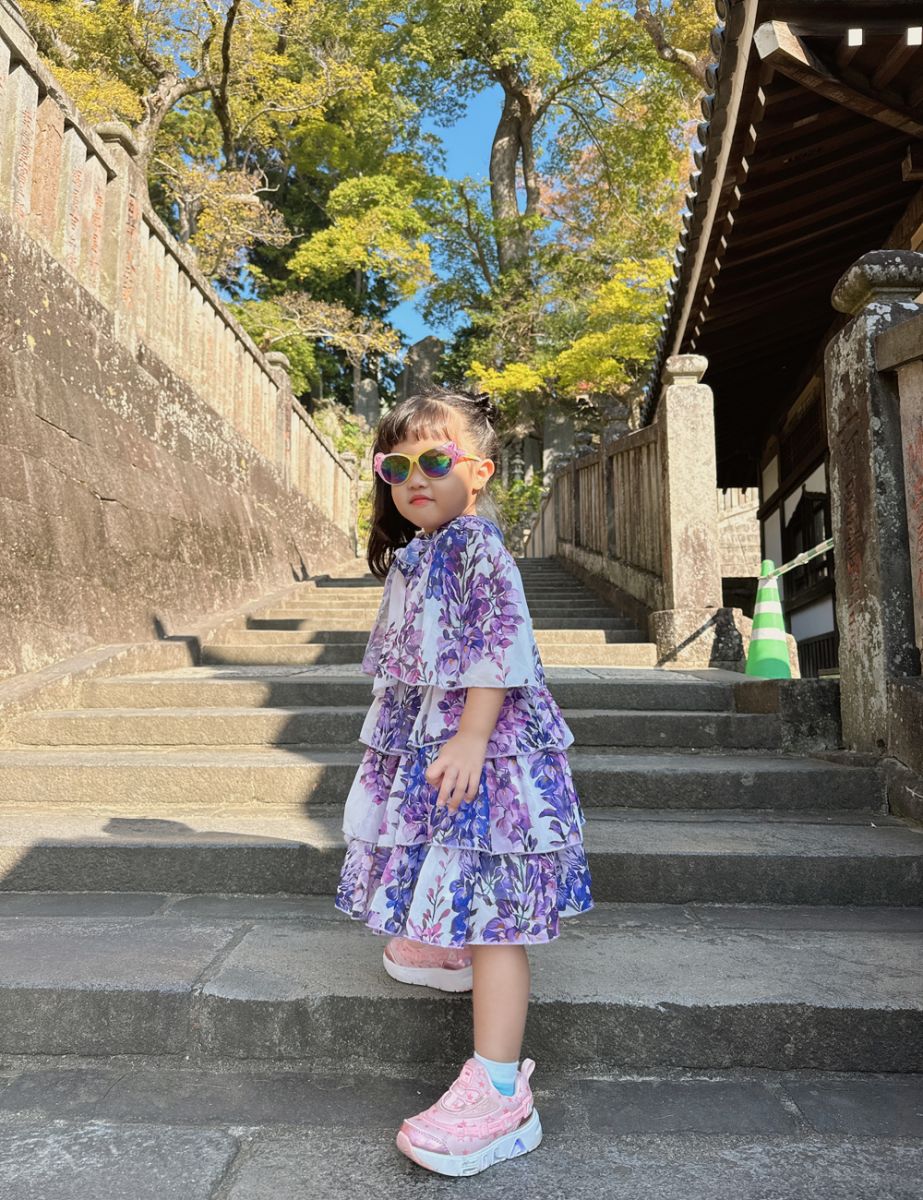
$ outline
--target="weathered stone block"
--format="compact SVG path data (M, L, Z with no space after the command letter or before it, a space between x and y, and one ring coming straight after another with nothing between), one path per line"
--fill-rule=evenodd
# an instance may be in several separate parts
M896 816L911 820L923 827L923 773L910 769L897 759L889 757L883 760L883 768L885 776L888 810Z
M917 310L912 300L923 284L923 255L899 251L878 251L862 256L842 277L833 292L833 306L854 316L825 348L825 367L830 453L831 506L836 547L835 560L837 621L840 632L840 662L844 740L856 750L884 751L887 743L887 680L920 673L920 654L915 644L898 390L893 376L878 371L873 348L879 335Z
M842 737L840 713L840 685L837 679L808 679L777 680L780 700L779 709L783 749L792 752L810 752L822 749L835 749L842 746Z
M923 678L890 681L888 687L888 713L889 721L888 738L889 752L906 766L923 775Z

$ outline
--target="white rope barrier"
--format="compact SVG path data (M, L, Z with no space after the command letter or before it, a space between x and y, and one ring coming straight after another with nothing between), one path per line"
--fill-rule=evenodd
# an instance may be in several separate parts
M791 561L776 568L761 578L767 579L773 578L809 561L821 554L833 549L835 539L831 537L813 548L804 552Z

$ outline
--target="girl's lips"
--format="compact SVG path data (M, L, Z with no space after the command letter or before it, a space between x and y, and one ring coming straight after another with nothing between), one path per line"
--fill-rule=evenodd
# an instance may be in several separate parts
M430 498L424 497L414 497L410 502L413 504L426 503L430 502Z

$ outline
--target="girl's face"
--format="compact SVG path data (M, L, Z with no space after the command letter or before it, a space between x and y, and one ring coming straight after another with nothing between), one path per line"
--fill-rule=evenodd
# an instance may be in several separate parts
M392 497L399 512L415 526L428 533L460 515L474 513L477 495L496 469L491 459L479 461L475 458L458 460L448 475L440 479L431 478L422 472L418 463L413 464L410 475L403 483L390 485ZM450 439L440 432L415 440L403 440L390 447L389 452L414 455L432 447L444 445ZM462 452L473 455L477 453L466 430L458 422L449 426L451 439Z

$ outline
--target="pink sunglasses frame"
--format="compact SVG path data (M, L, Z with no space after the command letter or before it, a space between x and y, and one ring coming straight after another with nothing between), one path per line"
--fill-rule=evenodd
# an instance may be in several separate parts
M411 478L414 467L419 465L419 456L433 449L447 450L453 461L447 476L460 460L471 459L478 461L486 461L485 459L463 453L453 440L426 448L417 455L402 455L410 459L410 466L407 477L402 483L394 484L385 479L380 470L381 464L385 457L396 452L378 452L374 457L373 464L375 472L391 487L402 486ZM420 468L426 478L445 478L445 476L437 477L430 476Z

